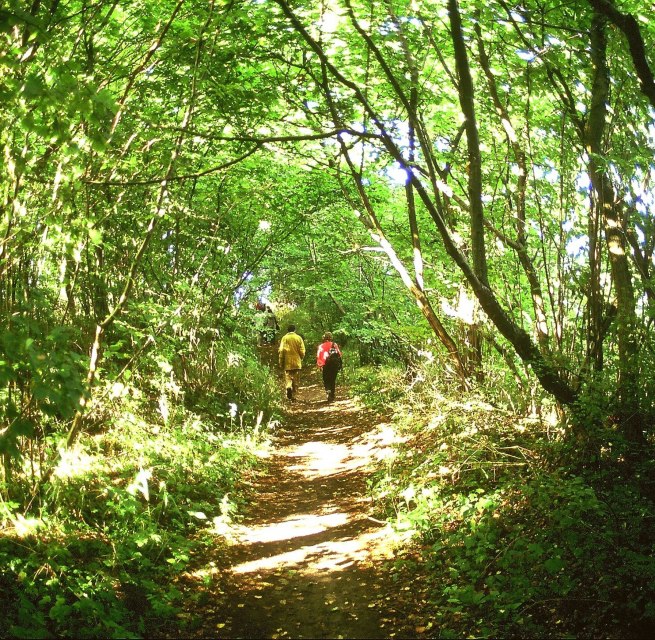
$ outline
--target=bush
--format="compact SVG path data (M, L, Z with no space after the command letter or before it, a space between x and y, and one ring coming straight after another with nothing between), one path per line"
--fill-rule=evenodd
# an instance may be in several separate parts
M502 411L471 394L452 400L437 392L431 398L414 384L410 401L397 401L395 422L403 437L387 467L378 473L371 487L379 512L386 515L398 529L416 533L424 570L430 574L432 615L439 621L440 637L635 637L655 625L655 561L652 553L655 542L655 507L642 489L644 479L653 477L652 469L640 469L641 480L616 464L616 458L605 457L608 467L575 473L555 462L571 458L564 427ZM371 390L379 387L370 377L364 380ZM398 561L397 570L408 570L405 561Z
M243 482L258 463L257 449L265 445L277 394L267 369L244 356L230 361L227 353L223 355L226 367L205 390L206 405L199 401L193 411L184 407L182 386L178 384L171 365L159 353L148 356L157 364L146 384L139 375L97 385L94 419L73 449L63 451L50 478L32 498L26 493L13 502L0 502L0 587L3 591L1 637L139 637L154 634L181 609L181 596L174 579L188 566L196 552L233 518L248 495ZM46 469L62 442L56 433L41 443L42 463ZM21 473L30 474L30 462L26 460Z

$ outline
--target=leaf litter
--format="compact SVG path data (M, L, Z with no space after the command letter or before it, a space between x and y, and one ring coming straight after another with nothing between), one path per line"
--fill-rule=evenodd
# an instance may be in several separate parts
M212 566L216 578L206 585L189 572L184 590L207 590L206 605L189 604L192 621L183 630L189 637L248 638L372 638L423 637L435 628L420 615L427 598L425 582L417 579L416 571L397 571L392 562L397 553L405 553L389 525L373 517L366 481L386 454L379 433L386 426L376 414L355 404L340 388L336 403L326 404L317 373L306 371L297 400L288 406L285 425L275 433L272 454L266 458L266 470L251 481L253 497L240 524L235 527L228 539L218 536L204 558L195 558L196 575L202 575L202 565Z

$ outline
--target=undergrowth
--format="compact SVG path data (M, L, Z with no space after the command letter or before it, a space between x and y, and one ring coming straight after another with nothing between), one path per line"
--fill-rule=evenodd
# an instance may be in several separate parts
M440 390L439 380L424 374L420 386L398 370L376 381L371 371L360 374L357 390L379 390L372 404L395 409L394 424L403 437L387 467L378 473L371 487L379 511L401 529L415 534L414 553L400 554L393 571L409 571L427 576L425 597L431 605L429 632L436 637L478 637L621 638L640 637L655 626L655 509L652 492L653 469L650 461L631 467L611 448L593 468L577 465L576 444L569 441L562 426L536 416L524 417L483 401L474 394L445 394Z
M24 638L75 637L95 638L156 636L181 616L182 595L176 581L206 544L217 545L217 532L239 514L241 503L248 498L247 481L258 465L258 451L265 447L270 429L274 425L275 385L242 359L233 363L234 372L221 370L220 377L240 380L233 395L227 394L226 385L219 386L213 402L208 386L195 412L186 402L169 369L164 367L159 381L153 376L146 394L132 383L108 385L95 425L69 450L63 450L61 433L44 440L40 459L23 459L23 476L14 478L22 490L0 500L0 617L0 637ZM49 461L57 461L48 482L39 485L32 480L39 475L38 464L48 465Z

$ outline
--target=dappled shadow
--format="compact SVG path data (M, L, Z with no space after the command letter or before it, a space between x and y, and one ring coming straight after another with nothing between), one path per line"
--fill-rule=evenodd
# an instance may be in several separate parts
M394 537L391 528L370 516L370 502L366 490L368 478L375 464L391 453L392 431L380 418L358 406L339 389L337 401L326 404L316 371L306 371L296 400L287 404L287 421L275 436L275 450L268 460L267 472L256 482L256 497L241 523L221 533L232 543L227 547L219 543L214 561L187 574L187 580L196 582L198 590L206 589L207 604L195 633L196 637L317 638L364 638L389 637L399 633L406 637L414 635L412 629L398 620L403 617L394 608L384 562L393 557Z
M225 626L215 632L214 636L226 638L284 638L369 638L388 637L385 627L385 623L377 610L377 595L380 575L370 568L356 567L347 567L338 573L333 571L311 576L300 576L290 573L260 574L248 583L241 581L236 606L225 612Z

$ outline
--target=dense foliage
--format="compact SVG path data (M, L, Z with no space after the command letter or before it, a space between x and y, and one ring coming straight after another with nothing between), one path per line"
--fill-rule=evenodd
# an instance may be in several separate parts
M389 496L414 491L398 512L421 531L431 547L425 563L436 574L458 565L439 601L445 608L475 605L479 621L466 629L479 635L512 633L554 613L573 634L586 624L572 602L602 601L603 622L653 620L647 602L652 590L652 445L655 414L653 308L655 97L652 55L655 25L637 0L575 0L566 3L446 0L203 1L7 0L0 8L0 520L0 582L11 635L138 633L175 610L176 590L161 587L184 563L202 521L188 513L215 514L216 486L228 515L266 426L278 419L275 381L256 359L253 304L269 300L283 323L294 321L312 344L329 328L352 356L348 366L361 365L361 394L385 407L402 399L416 435L444 449L389 472ZM494 406L471 421L448 398L465 391ZM146 593L148 607L129 611L129 589ZM459 469L456 482L434 482L440 468ZM592 544L608 552L591 557ZM511 482L520 467L524 484Z
M647 636L655 621L653 602L655 591L653 555L653 459L649 459L627 468L623 461L627 443L610 433L605 436L613 443L603 451L601 462L590 469L580 465L579 452L567 440L554 414L544 420L493 405L477 394L456 398L442 395L443 379L429 363L410 384L398 369L388 368L381 379L378 370L361 371L356 386L362 397L393 408L398 444L385 467L379 470L371 488L380 517L387 517L399 531L418 533L416 544L400 553L391 574L409 572L415 581L416 601L424 604L420 618L438 638L477 637L603 638Z

